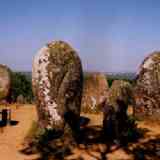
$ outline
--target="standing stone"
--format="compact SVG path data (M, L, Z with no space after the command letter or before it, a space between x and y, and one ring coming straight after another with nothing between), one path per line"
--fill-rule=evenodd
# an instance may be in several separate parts
M104 131L106 134L107 138L111 139L112 138L119 138L121 134L125 129L127 120L127 110L128 106L131 102L132 94L132 87L130 83L122 80L115 80L112 84L112 85L108 92L106 101L105 106L103 111L104 111L103 127Z
M25 99L23 95L21 93L18 97L17 95L16 102L16 103L21 104L25 104Z
M137 73L136 84L134 92L135 108L134 107L135 116L136 116L141 119L147 117L147 118L160 119L160 52L153 52L152 54L145 58L139 69L139 72Z
M103 106L104 101L105 103L107 92L109 88L107 80L107 78L104 74L100 73L87 73L87 74L84 81L83 93L82 100L82 104L81 108L82 112L89 113L96 113L102 110Z
M75 50L70 47L66 42L60 41L54 41L41 48L40 50L33 60L32 79L33 91L35 95L37 103L37 107L39 122L40 127L51 130L59 131L63 132L66 125L73 130L78 129L81 101L82 86L83 80L82 68L80 59L77 54Z
M0 101L5 100L7 100L8 95L9 97L11 86L11 72L9 68L7 66L0 64Z

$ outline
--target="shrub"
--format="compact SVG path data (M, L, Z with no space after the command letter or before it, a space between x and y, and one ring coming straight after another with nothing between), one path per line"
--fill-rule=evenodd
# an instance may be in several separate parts
M32 87L31 80L30 80L23 74L19 72L13 72L12 75L12 84L11 97L13 102L16 102L18 96L21 95L24 97L26 102L30 103L32 102L34 98L33 99Z

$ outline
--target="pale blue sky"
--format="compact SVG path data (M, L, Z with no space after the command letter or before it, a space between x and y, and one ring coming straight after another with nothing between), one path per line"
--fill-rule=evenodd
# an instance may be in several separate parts
M160 50L160 0L0 0L0 63L7 64L12 70L31 70L32 63L32 59L39 49L48 42L54 40L63 40L69 42L78 52L82 60L84 70L115 72L127 71L130 72L135 72L139 65L146 55L155 50Z

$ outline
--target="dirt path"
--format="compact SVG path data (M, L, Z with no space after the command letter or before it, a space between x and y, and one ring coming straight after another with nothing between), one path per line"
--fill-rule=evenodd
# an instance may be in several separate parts
M81 144L76 148L74 148L71 155L65 158L66 159L71 160L75 160L81 158L85 160L101 160L103 155L103 159L112 160L131 160L138 159L137 156L141 156L141 155L145 156L146 159L156 160L160 159L160 125L156 123L150 122L145 122L141 121L143 122L138 122L138 126L142 129L147 130L146 131L143 138L139 139L138 142L133 143L129 143L128 146L117 149L116 150L109 153L105 153L107 146L106 144L100 142L85 146L85 145ZM36 120L36 113L35 106L31 105L23 105L25 106L20 106L17 110L15 106L12 106L12 120L18 121L18 124L14 126L9 126L5 127L3 133L2 133L0 129L0 160L33 160L38 155L26 156L24 155L19 152L19 148L20 149L24 139L32 124L32 122ZM90 120L90 125L88 126L101 126L102 124L102 116L101 114L97 115L91 114L83 114L82 116L88 117Z
M89 145L89 147L84 145L81 145L77 148L73 149L72 154L65 159L69 160L81 159L86 160L135 160L140 160L144 159L149 160L160 160L160 123L148 121L138 121L138 128L143 132L143 136L140 138L135 142L131 142L126 145L128 146L123 146L116 149L114 149L114 145L108 153L108 151L106 152L108 145L100 142ZM92 126L101 126L102 124L102 115L86 114L82 115L89 118L91 123L89 124Z
M26 156L19 153L18 151L25 136L32 124L33 120L36 120L36 114L35 107L31 105L23 105L25 106L20 106L17 110L15 106L11 106L12 110L12 120L18 121L18 124L14 126L9 126L9 125L3 129L3 133L1 129L0 133L0 159L3 160L26 160L30 158L31 157L26 157Z

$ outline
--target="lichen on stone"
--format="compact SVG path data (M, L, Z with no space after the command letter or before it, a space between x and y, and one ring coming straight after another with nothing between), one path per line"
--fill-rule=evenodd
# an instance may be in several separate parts
M58 114L56 108L57 105L56 104L52 99L52 97L50 95L51 90L50 89L51 85L50 81L48 77L49 77L47 68L49 64L49 55L50 57L49 49L47 47L43 47L39 52L37 55L34 59L35 60L34 63L33 67L34 72L33 77L33 83L36 83L42 90L42 96L44 96L44 100L46 105L47 105L46 109L48 109L49 119L50 119L49 121L51 126L58 121L62 120L61 119L61 118Z
M149 116L151 118L155 118L159 119L160 101L160 52L153 52L153 53L146 57L142 63L139 68L139 73L137 76L136 81L136 85L134 91L135 109L135 114L136 116L141 118Z
M117 109L117 100L123 101L127 106L130 102L131 104L132 94L132 87L130 83L126 81L120 80L115 80L112 84L112 85L107 94L107 98L106 102L108 106L112 106L115 107L116 111Z
M60 41L54 41L49 43L41 49L35 57L33 61L32 74L32 80L33 90L37 100L37 109L39 118L40 126L44 128L55 129L59 129L63 130L67 120L65 118L66 114L72 113L78 119L80 112L81 93L82 87L83 76L82 75L82 68L80 59L77 54L66 42Z
M82 104L81 111L87 113L96 113L101 111L103 107L103 104L106 99L106 97L109 87L107 80L107 76L101 73L87 73L87 74L84 80L83 94L82 99Z
M11 70L5 65L0 64L0 100L4 100L5 99L9 96L11 88Z
M128 82L121 80L115 80L112 84L112 85L108 92L106 101L104 106L103 113L104 113L103 118L103 128L106 135L107 136L110 138L117 138L119 139L121 134L123 133L127 124L127 109L129 104L132 103L132 85Z

